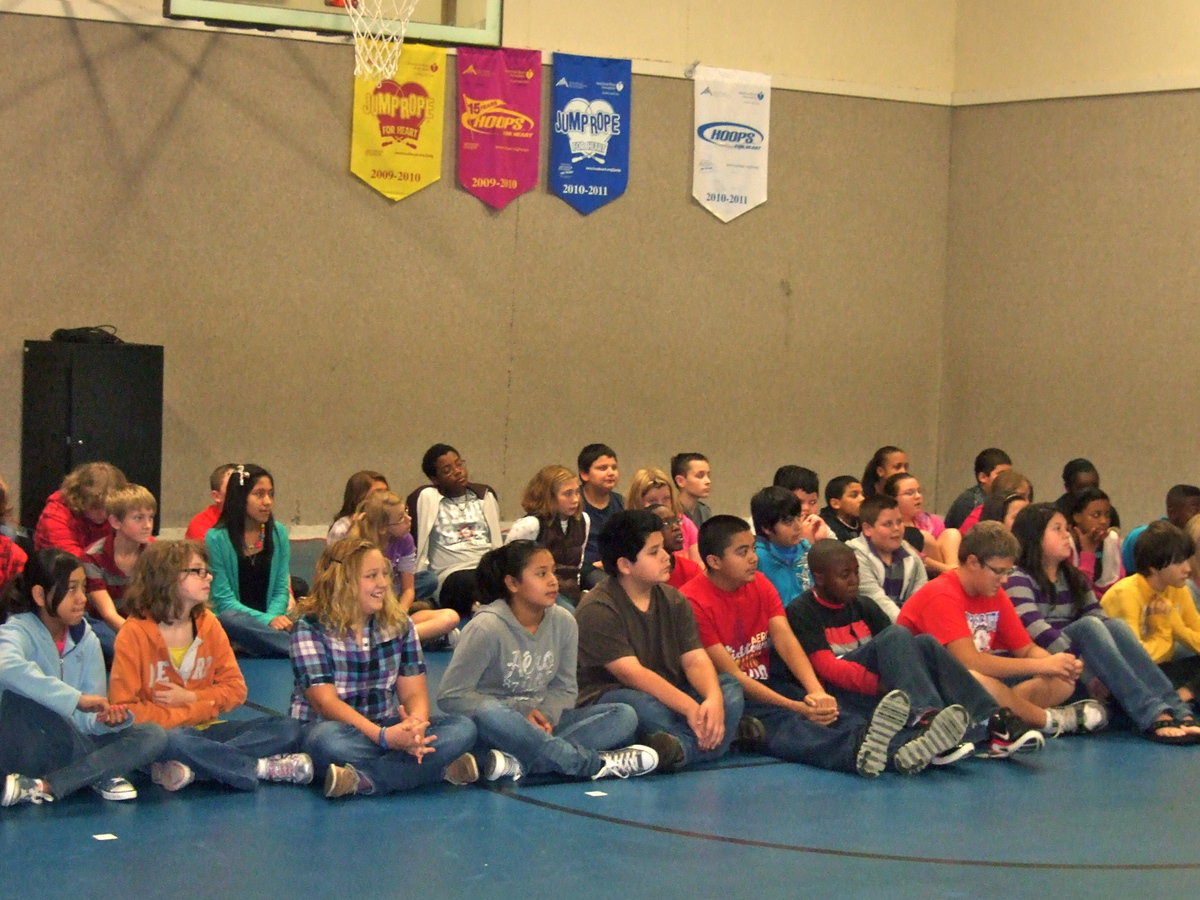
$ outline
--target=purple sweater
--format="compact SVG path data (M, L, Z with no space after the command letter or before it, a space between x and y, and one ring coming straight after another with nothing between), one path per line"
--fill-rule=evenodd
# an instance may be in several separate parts
M1037 644L1051 653L1074 652L1070 638L1062 633L1061 629L1082 616L1090 615L1105 618L1104 613L1093 593L1089 591L1081 611L1076 615L1073 598L1067 581L1061 567L1056 581L1054 598L1047 598L1032 576L1018 566L1004 585L1004 590L1010 598L1021 621L1030 636Z

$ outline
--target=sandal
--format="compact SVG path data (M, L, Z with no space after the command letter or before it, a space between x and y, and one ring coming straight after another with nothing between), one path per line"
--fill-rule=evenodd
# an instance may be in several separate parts
M1192 733L1186 733L1182 735L1165 735L1160 732L1166 729L1171 728L1176 729L1184 727L1182 722L1173 717L1155 720L1142 734L1153 742L1170 745L1188 745L1200 743L1200 734ZM1194 726L1197 722L1191 717L1186 717L1192 720L1189 724Z
M1198 723L1194 716L1189 713L1181 717L1176 717L1175 722L1176 726L1186 729L1190 735L1200 738L1200 723Z

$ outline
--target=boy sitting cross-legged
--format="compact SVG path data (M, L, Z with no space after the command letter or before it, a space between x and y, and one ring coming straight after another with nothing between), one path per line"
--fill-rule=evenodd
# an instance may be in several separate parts
M125 622L123 598L135 564L141 553L151 541L157 507L156 500L147 488L133 483L109 491L105 501L111 533L87 548L83 559L90 611L88 620L101 644L106 660L112 660L116 634Z
M864 500L860 508L861 536L846 542L858 558L859 592L868 598L894 622L903 603L927 582L925 567L917 550L903 539L904 527L896 499L881 493Z
M1039 749L1045 743L1041 734L1021 724L1010 710L1002 709L967 669L930 635L914 635L905 628L897 626L870 599L859 594L859 562L853 550L838 541L819 541L808 554L815 585L786 609L787 620L810 659L817 674L839 701L854 710L876 703L881 693L894 689L904 690L911 698L915 722L931 721L937 710L958 702L971 716L966 741L934 759L933 764L944 764L964 757L974 749L974 744L986 742L985 755L1004 758L1018 751Z
M689 557L683 550L684 541L679 514L669 507L660 504L649 508L662 521L662 532L664 540L664 549L669 553L671 568L670 575L666 583L678 589L682 589L683 585L702 572L703 568Z
M1019 553L1018 540L999 522L980 522L964 538L958 552L959 567L943 574L913 595L901 610L898 623L916 634L931 634L977 678L1000 705L1011 709L1027 724L1053 736L1078 731L1093 731L1104 726L1107 718L1102 704L1086 699L1067 706L1059 706L1072 696L1083 667L1081 661L1071 653L1049 653L1031 640L1003 588Z
M616 452L604 443L594 443L585 446L577 456L577 467L581 483L581 495L583 512L589 517L591 525L584 552L580 575L581 586L585 591L595 586L604 578L604 571L600 564L599 534L608 518L624 508L623 498L614 490L620 477Z
M825 691L801 645L790 628L777 592L757 568L754 536L744 519L721 514L701 525L700 546L707 571L684 586L684 593L692 603L702 643L719 671L737 677L745 694L747 719L742 722L742 738L760 744L765 752L778 758L871 777L879 774L888 762L890 744L908 722L911 702L903 691L894 691L866 707L870 725L856 714L840 709L837 700ZM896 770L904 774L917 774L938 756L960 744L969 719L963 707L952 706L928 716L916 733L906 732L893 758Z
M660 772L670 772L695 762L715 759L727 753L743 711L743 693L734 676L717 674L700 641L689 603L677 590L665 584L670 572L669 554L664 550L661 519L648 510L625 510L612 515L599 536L601 558L607 577L593 590L584 595L576 611L579 633L577 706L600 702L629 704L638 715L638 738L658 752Z

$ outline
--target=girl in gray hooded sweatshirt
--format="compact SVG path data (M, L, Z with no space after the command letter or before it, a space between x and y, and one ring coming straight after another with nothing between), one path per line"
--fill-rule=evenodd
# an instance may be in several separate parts
M520 778L526 774L557 774L579 778L629 777L653 771L658 761L656 751L640 744L627 745L637 729L637 716L626 704L596 704L580 709L575 708L578 629L572 613L556 604L558 586L552 553L532 541L518 540L485 553L475 572L482 597L492 601L479 609L464 630L440 685L437 701L442 711L471 717L478 730L477 752L485 779Z

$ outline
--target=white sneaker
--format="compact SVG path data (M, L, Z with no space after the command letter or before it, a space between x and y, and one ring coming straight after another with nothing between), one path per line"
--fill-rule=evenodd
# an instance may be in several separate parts
M41 781L12 772L5 778L2 795L0 793L0 806L8 807L24 803L40 804L44 802L51 802L55 799L51 794L44 790Z
M1063 734L1084 733L1092 733L1104 729L1108 722L1108 710L1102 703L1092 699L1085 699L1064 706L1048 709L1055 730L1051 733L1056 737Z
M603 767L591 778L594 780L611 777L626 778L647 774L655 770L659 761L657 752L653 748L639 744L635 744L623 748L598 752L599 756L603 762Z
M314 774L313 765L310 755L303 753L294 753L290 754L280 754L266 758L261 761L263 771L259 779L274 782L283 782L304 785L310 784Z
M496 749L491 749L484 755L482 774L489 781L494 781L504 777L510 777L514 782L519 780L525 773L519 760L513 756Z
M136 788L122 776L105 780L92 785L92 789L106 800L117 801L124 801L136 799L138 795Z
M194 773L189 766L179 761L173 760L153 763L151 767L151 779L153 783L170 792L178 791L192 783L194 779Z

